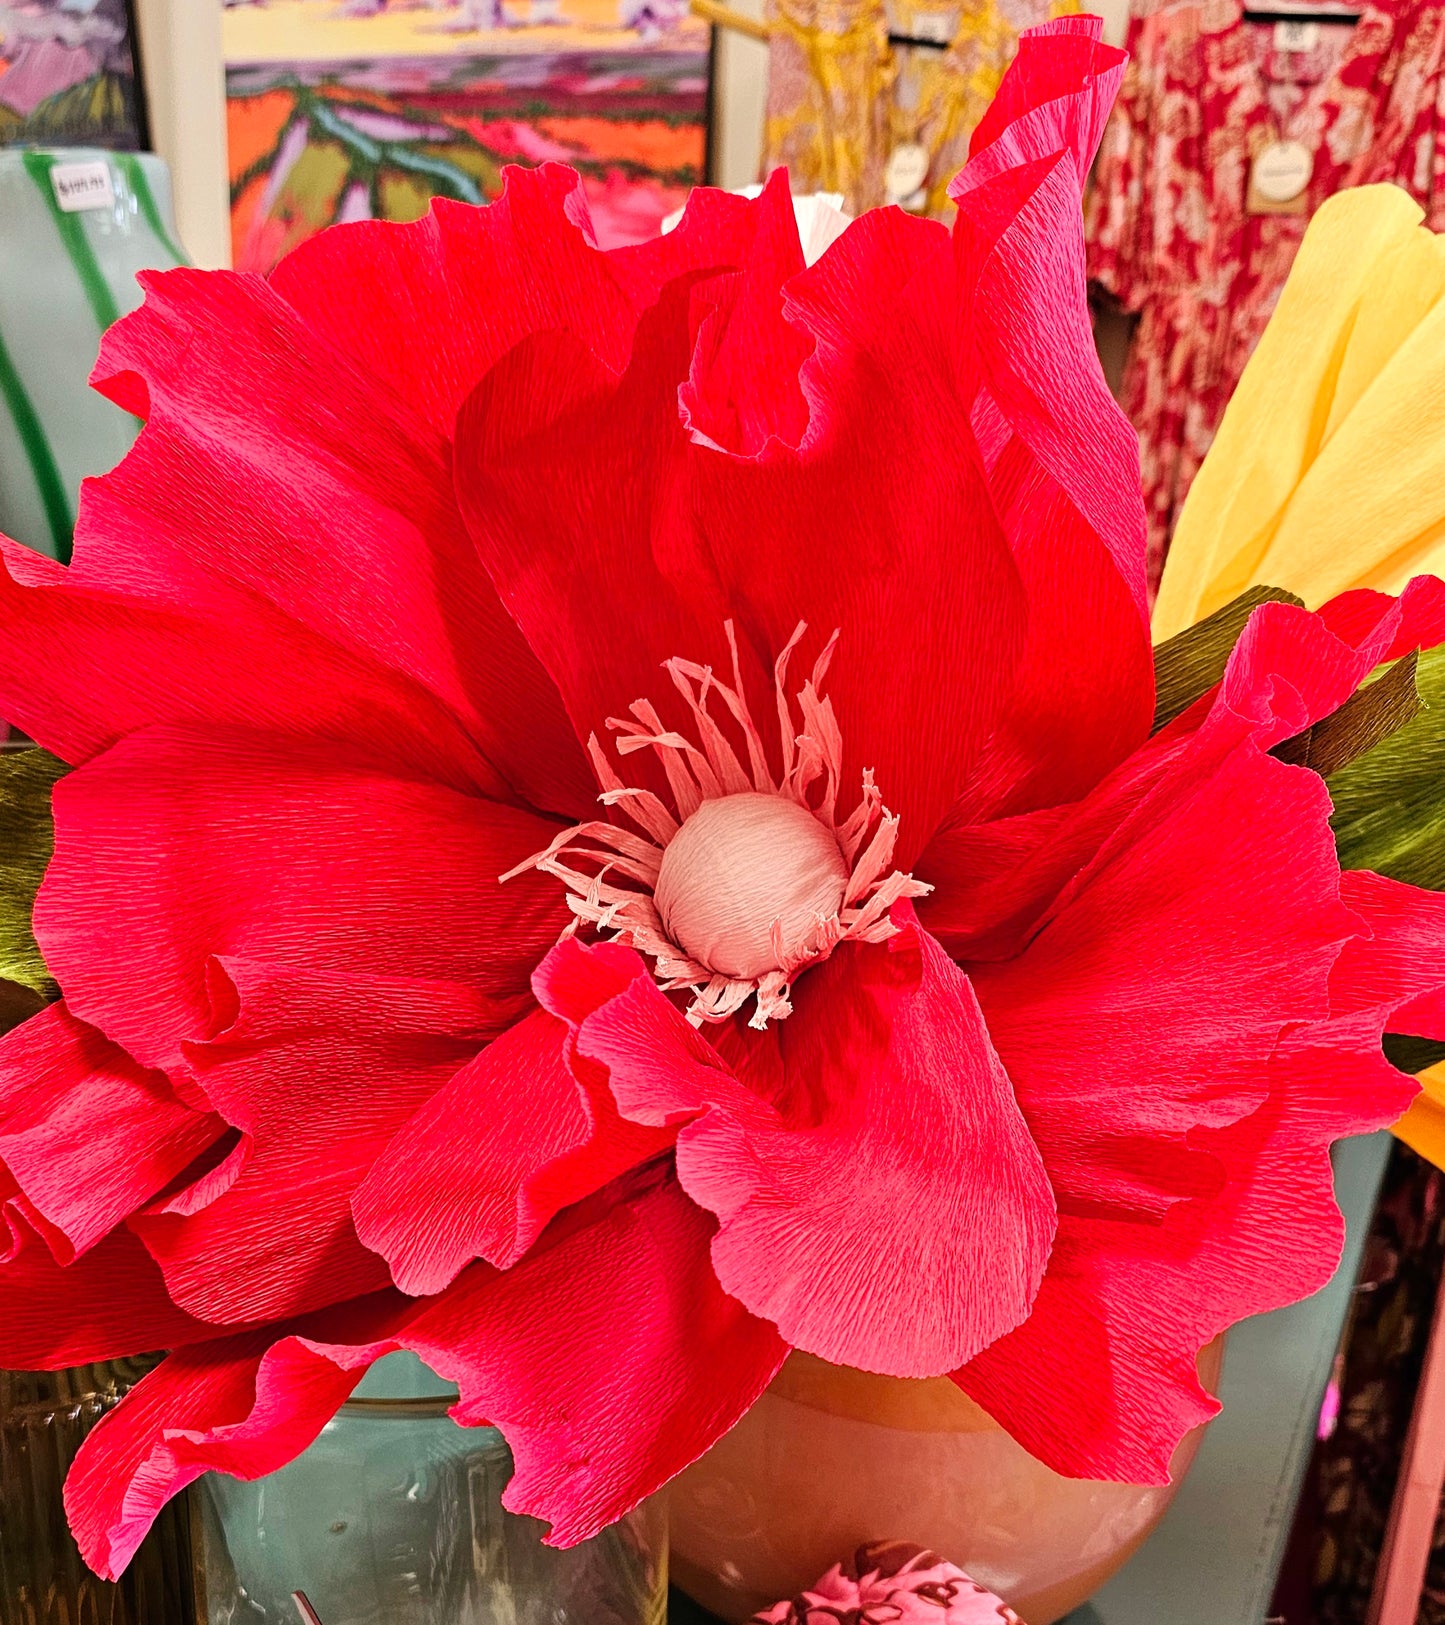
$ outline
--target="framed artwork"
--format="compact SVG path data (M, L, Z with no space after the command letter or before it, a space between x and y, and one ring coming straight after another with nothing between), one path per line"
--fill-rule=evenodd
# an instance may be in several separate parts
M437 195L480 204L498 195L503 165L556 159L571 164L582 176L599 242L611 246L646 240L707 172L712 31L686 11L686 0L225 0L224 37L234 265L265 273L294 245L333 221L419 218Z
M0 145L97 146L125 150L142 150L149 144L131 0L0 0Z

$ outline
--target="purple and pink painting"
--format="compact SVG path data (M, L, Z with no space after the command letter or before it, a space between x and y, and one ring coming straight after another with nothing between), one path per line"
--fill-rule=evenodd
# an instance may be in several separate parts
M0 145L93 145L132 150L145 146L144 104L137 80L133 19L127 0L0 0Z

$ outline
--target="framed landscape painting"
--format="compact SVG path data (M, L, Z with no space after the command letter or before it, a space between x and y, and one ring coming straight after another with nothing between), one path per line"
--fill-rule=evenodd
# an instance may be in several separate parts
M306 236L337 220L418 218L436 195L481 204L499 193L503 166L560 159L580 171L599 243L610 246L646 240L707 172L711 41L710 28L688 15L685 0L227 0L224 20L233 249L236 268L264 272Z
M126 150L141 150L148 144L144 101L138 68L135 26L130 0L0 0L0 145L97 146Z

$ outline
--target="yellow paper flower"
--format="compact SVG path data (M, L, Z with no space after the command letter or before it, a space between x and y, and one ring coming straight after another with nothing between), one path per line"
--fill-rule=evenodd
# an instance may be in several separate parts
M1396 593L1415 574L1445 574L1445 239L1424 228L1420 207L1399 187L1381 184L1340 193L1324 205L1311 223L1273 317L1246 371L1186 502L1169 556L1152 622L1156 641L1171 636L1259 583L1291 589L1313 607L1342 590L1365 586ZM1444 1063L1420 1075L1424 1092L1396 1128L1397 1135L1436 1164L1445 1168L1445 1067Z

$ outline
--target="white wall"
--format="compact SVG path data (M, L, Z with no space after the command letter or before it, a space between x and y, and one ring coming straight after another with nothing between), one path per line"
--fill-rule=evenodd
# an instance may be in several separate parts
M719 29L716 59L715 120L713 135L713 180L722 187L739 188L759 179L764 112L766 99L767 46L731 30ZM763 0L728 0L734 9L760 17L763 13Z
M228 265L230 256L225 154L224 91L219 0L137 0L155 147L172 167L179 234L197 265ZM740 187L758 178L766 84L767 47L723 29L718 43L714 172L719 185ZM1105 20L1108 38L1122 39L1129 0L1093 0ZM736 8L761 16L763 0L730 0Z
M1126 30L1129 12L1129 0L1092 0L1092 4L1086 4L1086 9L1094 11L1103 17L1105 25L1105 38L1115 44L1122 44Z
M171 167L179 236L196 264L210 268L230 264L220 0L136 0L142 57L151 119L153 145Z

